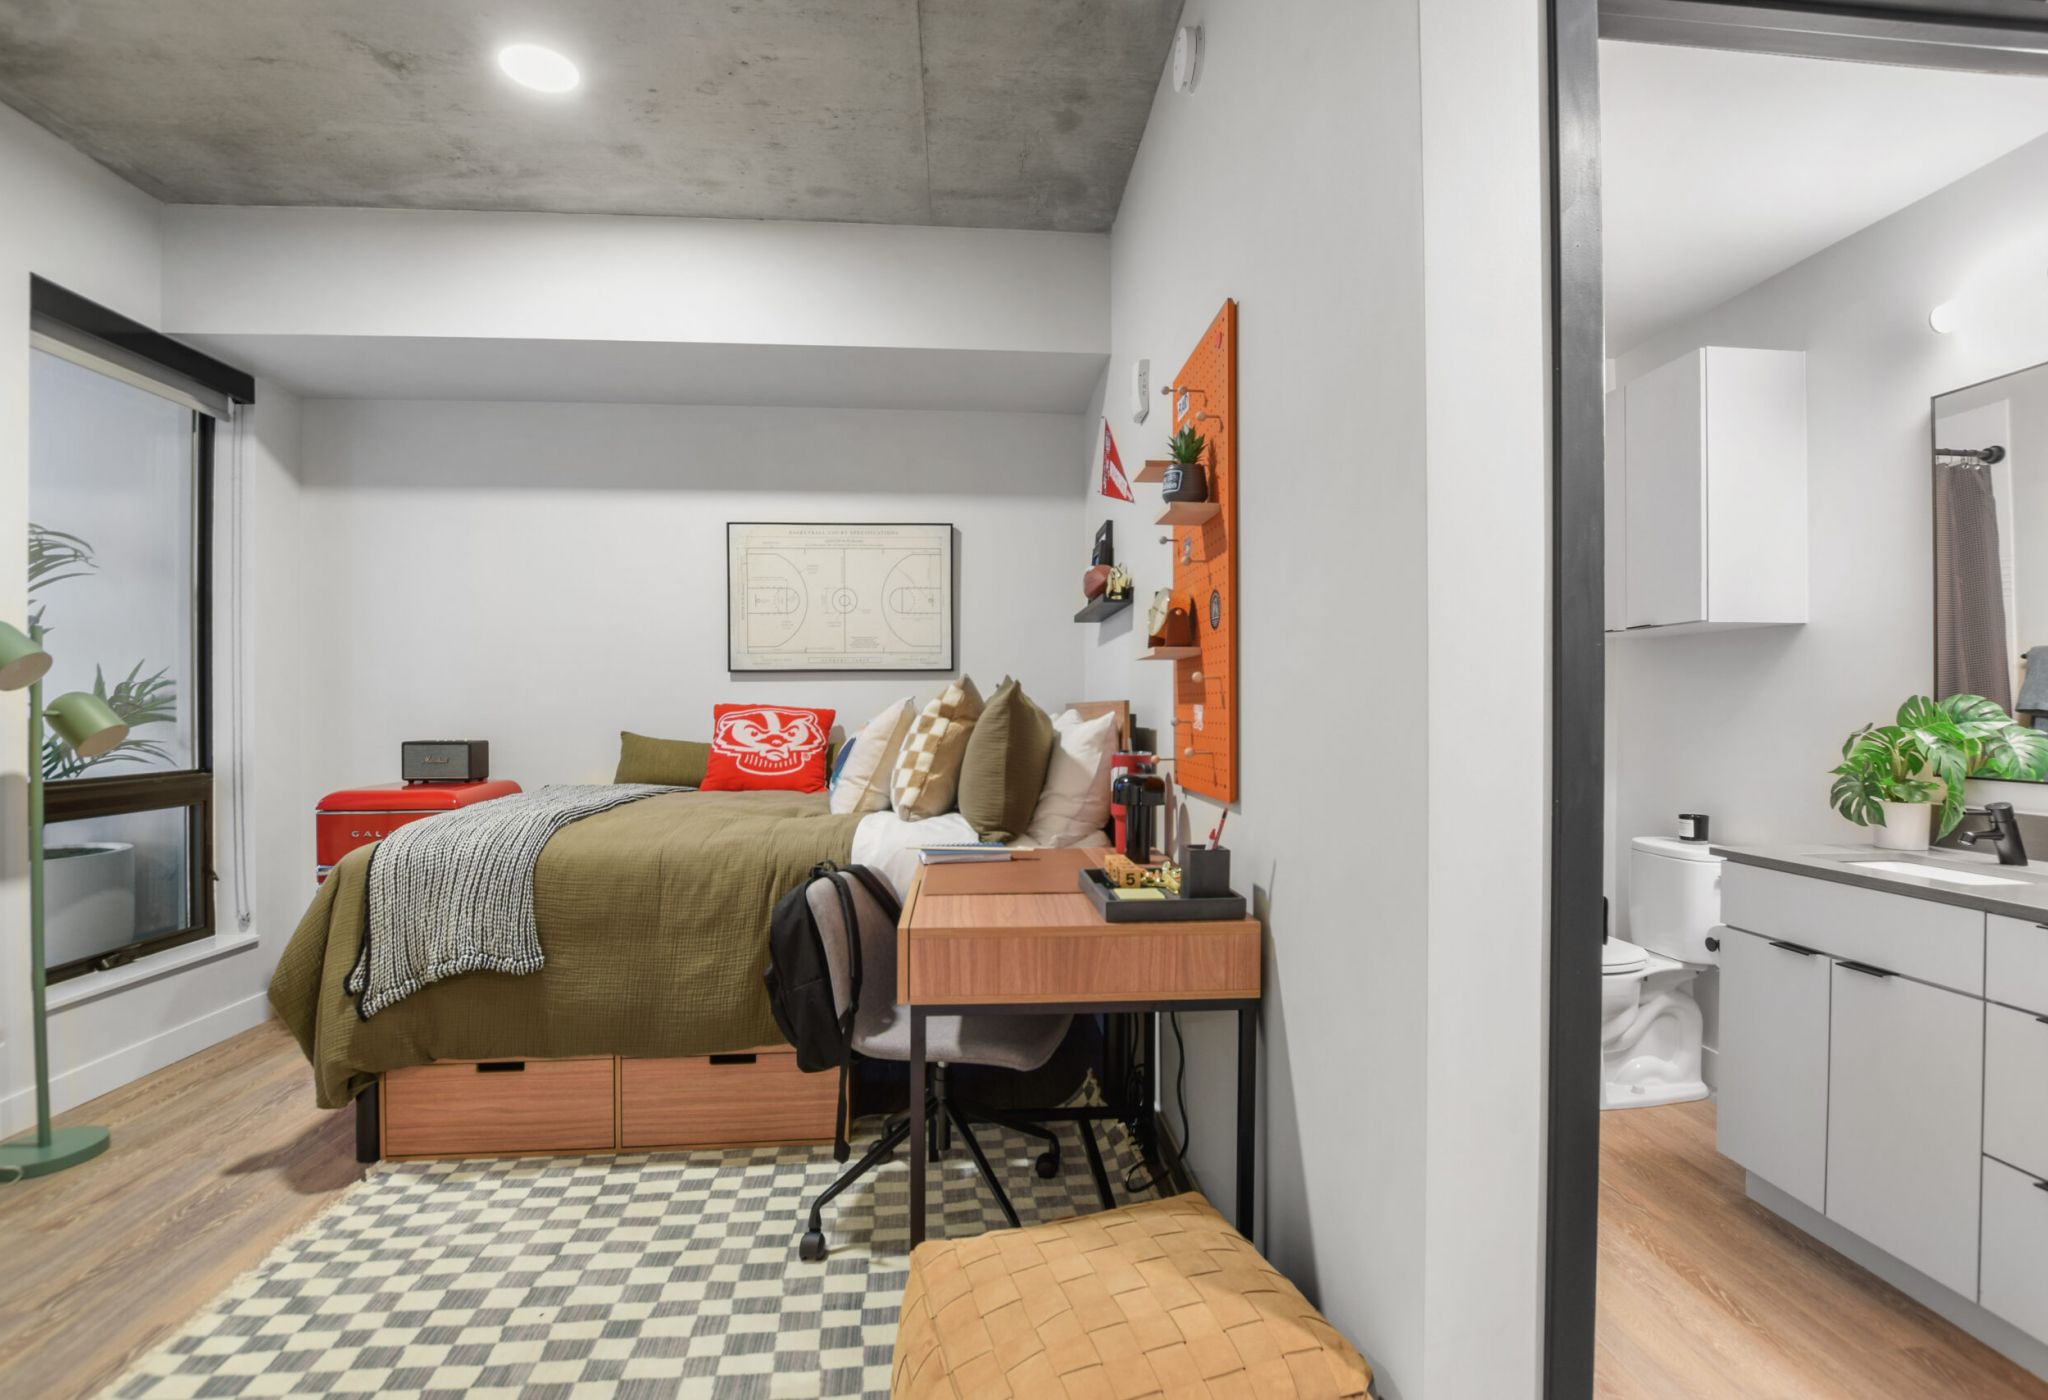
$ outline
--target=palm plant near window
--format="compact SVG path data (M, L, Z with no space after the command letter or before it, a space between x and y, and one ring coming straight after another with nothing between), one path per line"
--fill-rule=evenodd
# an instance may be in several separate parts
M1862 726L1845 740L1831 795L1832 806L1844 817L1861 826L1884 825L1883 803L1940 803L1937 836L1945 836L1959 824L1965 809L1965 783L1972 776L2037 781L2048 775L2048 733L2017 724L1998 704L1982 696L1956 695L1937 701L1927 696L1913 696L1900 706L1894 724Z
M49 632L43 592L57 583L94 575L100 567L91 545L80 537L30 522L28 584L31 626ZM165 667L145 676L145 662L137 662L123 678L109 687L102 667L96 666L92 692L107 703L132 731L147 725L173 722L177 714L176 688ZM98 765L121 762L170 762L173 756L164 744L153 739L131 737L104 754L91 758L81 757L53 733L45 738L41 759L45 781L79 778Z

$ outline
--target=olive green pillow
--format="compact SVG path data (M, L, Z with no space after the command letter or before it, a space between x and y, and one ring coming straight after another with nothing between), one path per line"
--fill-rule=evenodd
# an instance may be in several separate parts
M711 745L692 741L657 739L622 731L620 757L614 781L621 784L632 783L700 787L705 777Z
M1036 808L1057 739L1051 718L1023 692L1018 682L1006 678L984 707L967 741L958 784L958 809L983 840L1009 842L1027 830Z

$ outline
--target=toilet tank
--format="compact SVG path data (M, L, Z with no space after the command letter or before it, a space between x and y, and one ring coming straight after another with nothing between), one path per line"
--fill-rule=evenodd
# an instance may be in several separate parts
M1633 839L1630 856L1629 941L1649 950L1686 963L1709 964L1718 960L1706 942L1721 918L1720 878L1725 859L1712 853L1705 843L1685 842L1673 837L1639 836Z

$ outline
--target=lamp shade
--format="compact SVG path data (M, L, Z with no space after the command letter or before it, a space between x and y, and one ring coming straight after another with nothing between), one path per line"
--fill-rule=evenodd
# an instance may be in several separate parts
M47 716L51 727L82 758L97 758L109 752L128 737L129 727L103 699L89 692L75 691L57 697L48 707Z
M42 678L50 668L52 659L39 643L9 624L0 621L0 691L19 690Z

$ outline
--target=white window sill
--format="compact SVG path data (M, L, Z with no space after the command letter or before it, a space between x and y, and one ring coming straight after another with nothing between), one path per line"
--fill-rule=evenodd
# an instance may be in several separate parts
M101 998L141 984L256 947L260 940L254 932L221 933L148 955L122 966L69 979L48 989L47 1008L52 1013Z

